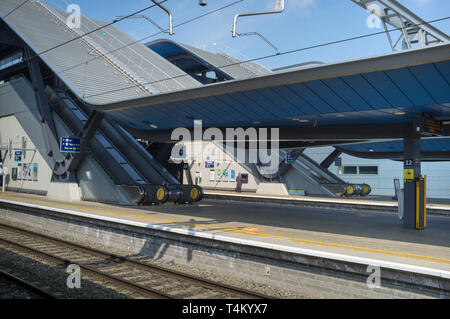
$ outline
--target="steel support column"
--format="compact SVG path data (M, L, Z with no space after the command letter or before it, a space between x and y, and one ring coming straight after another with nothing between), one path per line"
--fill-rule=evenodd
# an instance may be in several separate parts
M405 228L410 229L416 229L416 211L417 207L416 194L416 181L418 181L421 175L421 138L419 134L417 134L417 127L416 123L413 123L412 127L407 133L404 139L404 204L403 223Z
M103 114L99 112L94 110L90 114L88 119L85 124L78 136L81 140L80 153L75 155L71 161L69 166L68 171L76 171L84 157L86 150L88 147L97 130L100 126L102 120L104 116Z
M342 154L342 151L335 149L327 158L320 163L321 166L327 169L331 166L333 162L335 162L338 157Z
M24 58L26 59L30 75L31 82L35 95L37 106L39 112L40 120L46 151L47 158L46 159L53 172L52 179L59 181L70 181L71 177L67 170L70 158L70 156L64 155L60 152L58 138L52 113L49 105L47 96L45 92L45 84L43 80L38 58L28 46L25 46L24 51Z

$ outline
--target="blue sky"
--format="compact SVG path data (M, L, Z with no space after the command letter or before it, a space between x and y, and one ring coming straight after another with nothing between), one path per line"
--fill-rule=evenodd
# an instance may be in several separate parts
M238 24L238 32L260 32L278 47L281 52L380 31L383 29L369 29L366 23L369 14L349 0L286 0L286 7L284 12L280 14L242 18ZM275 53L273 49L256 36L231 38L233 16L239 13L272 9L275 5L275 0L244 0L226 9L177 28L174 36L158 35L148 39L168 38L212 51L225 51L240 59L251 59ZM334 62L391 52L385 34L373 37L262 60L257 62L269 68L272 68L315 60L326 62ZM83 14L93 18L111 22L116 15L126 15L150 5L150 0L69 0L69 2L79 4ZM175 25L239 0L208 0L208 6L202 7L198 5L198 0L168 0L164 5L173 11ZM399 1L426 21L442 18L450 15L450 0L401 0ZM120 22L115 25L137 39L157 33L158 29L143 19L134 19ZM144 13L164 27L168 27L168 16L157 8L151 8ZM450 19L434 24L449 35L450 32Z

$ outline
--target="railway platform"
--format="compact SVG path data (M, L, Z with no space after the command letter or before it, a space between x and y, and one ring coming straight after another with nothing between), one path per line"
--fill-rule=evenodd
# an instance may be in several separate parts
M448 296L450 277L450 216L432 214L428 218L428 227L422 231L408 230L402 227L402 223L395 214L389 212L359 209L298 207L294 206L270 205L253 202L206 199L200 203L192 205L169 205L138 207L120 206L89 202L66 202L51 200L41 196L6 192L0 195L0 206L5 207L11 205L28 209L54 212L72 218L80 218L99 225L110 223L156 231L178 236L186 236L198 241L209 241L228 244L228 248L242 245L246 247L245 253L251 253L252 249L258 250L263 249L271 251L267 255L273 257L273 253L282 254L284 259L298 262L299 258L316 259L315 266L320 267L316 260L325 261L332 269L341 271L350 265L359 265L360 273L371 265L392 272L398 272L410 278L420 276L413 281L437 280L436 284L444 289L443 297ZM8 219L8 208L0 219ZM238 249L239 253L243 255L244 251ZM42 228L45 224L36 226Z
M88 214L93 218L112 218L124 222L137 222L147 225L153 225L173 229L188 229L193 235L202 233L232 238L290 247L304 248L320 252L337 253L349 256L368 258L389 262L398 262L408 265L421 266L450 271L450 219L442 216L429 216L429 229L419 232L403 230L400 221L396 221L397 216L389 213L376 212L315 209L304 209L274 206L268 207L252 203L233 203L214 200L206 200L199 204L186 206L171 205L140 207L117 206L91 202L66 202L51 200L34 195L7 193L0 195L0 200L33 205L55 209L62 209L67 212Z
M336 198L313 196L274 195L259 194L252 192L241 192L239 193L231 191L215 190L204 190L204 198L235 201L262 202L266 203L303 206L327 208L366 210L374 210L396 212L398 211L398 201L388 196L349 197ZM427 199L427 212L433 214L450 215L450 201L443 199Z

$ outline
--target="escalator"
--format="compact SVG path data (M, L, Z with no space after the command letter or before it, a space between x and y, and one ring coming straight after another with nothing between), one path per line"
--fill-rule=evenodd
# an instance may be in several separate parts
M322 166L302 152L297 158L295 162L291 165L291 169L282 177L287 186L291 195L297 195L293 193L297 190L300 189L304 190L307 195L321 195L337 197L346 196L352 196L356 195L367 196L371 190L369 185L365 184L351 184L346 182ZM283 150L281 153L286 154Z
M145 146L145 150L149 153L154 155L155 160L167 171L171 174L171 177L175 178L176 181L182 184L183 182L183 163L174 163L170 161L171 154L172 148L174 144L170 143L150 143Z
M117 124L104 118L89 145L88 152L101 167L119 189L135 204L160 204L168 201L178 203L193 203L202 199L202 188L192 185L183 185L140 144L127 131ZM66 91L59 88L46 87L46 91L50 105L70 130L75 137L80 132L87 121L90 110L75 102ZM83 183L79 184L83 192Z

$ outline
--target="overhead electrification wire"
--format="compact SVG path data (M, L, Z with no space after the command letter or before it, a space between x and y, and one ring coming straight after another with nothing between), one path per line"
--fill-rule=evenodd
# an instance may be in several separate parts
M246 0L239 0L229 4L215 9L203 14L187 20L178 24L174 25L174 28L176 28L184 25L204 17L220 11L237 4ZM116 52L133 45L147 40L158 35L163 33L169 29L165 29L164 31L160 31L140 39L132 42L128 44L107 52L103 55L108 55L112 53ZM102 57L98 56L79 63L67 68L53 74L45 77L44 80L56 75L63 73L72 69L93 61Z
M187 20L173 26L176 28L220 11L235 5L246 0L237 0L237 1L221 7L212 10L203 14ZM42 78L42 80L46 80L60 74L72 69L86 64L92 61L100 58L100 55L91 59L82 62L65 69L58 72L53 73ZM126 45L110 51L103 54L106 55L113 53L130 46L141 42L149 39L165 32L161 31L132 42ZM149 7L134 13L116 21L119 22L123 20L141 12L155 6L153 5ZM22 62L25 62L30 59L38 56L45 52L41 52L41 53L27 59L23 58ZM100 30L107 26L114 24L115 23L111 23L107 25L96 30L92 31L93 32ZM59 47L70 42L69 40L65 43L63 43L57 46ZM164 0L159 3L161 4L169 0ZM77 38L70 40L72 41L82 37ZM77 100L82 101L81 99L77 98ZM89 34L87 33L82 36ZM50 49L57 48L55 47Z
M156 5L151 6L146 8L124 17L117 21L109 24L85 34L76 38L49 49L27 59L23 58L21 62L25 62L42 54L51 50L78 39L93 32L100 30L115 23L119 22L130 17L155 6ZM197 20L225 9L235 5L246 0L238 0L236 1L221 7L212 10L203 14L187 20L173 26L176 28ZM100 58L100 55L91 59L82 62L67 68L58 72L53 73L42 78L42 80L46 80L60 74L72 69L88 63L92 61ZM164 32L160 31L161 32L154 33L150 35L113 50L104 53L104 56L118 51L140 42L145 41ZM159 3L161 4L169 0L164 0ZM82 101L81 99L77 98L77 100ZM28 0L24 2L28 2Z
M232 63L220 66L217 66L218 69L238 65L258 61L274 57L277 57L290 54L322 47L343 43L365 38L371 37L396 31L401 31L401 28L394 28L396 29L385 30L378 32L361 35L334 41L328 42L306 47L295 49L251 59ZM132 85L134 86L130 86L118 89L112 90L102 93L95 94L84 97L86 98L90 98L120 91L132 88L137 85ZM188 74L184 74L177 76L171 77L144 83L142 85L153 84L179 78L187 76L191 76ZM416 25L429 24L446 20L450 19L450 16L422 23Z
M393 32L402 30L402 28L396 28L387 30L356 36L334 41L326 42L320 44L286 51L275 54L272 54L251 59L235 62L217 67L217 69L238 65L262 60L266 59L300 52L322 47L343 43ZM246 0L239 0L228 5L216 9L178 24L173 27L175 28L199 19L203 17L227 8L238 3L245 1ZM164 33L160 31L124 46L108 52L107 54L115 52L132 45L143 41L155 36ZM131 85L131 86L86 96L83 98L90 98L120 91L136 87L139 85ZM59 72L45 77L44 79L47 79L69 70L99 58L100 57L95 57ZM141 83L141 85L153 84L183 77L191 75L187 74L182 74L182 75L166 78L144 83ZM442 18L428 21L417 25L422 25L434 23L450 19L450 15ZM154 5L136 12L116 21L119 22L134 15L153 7ZM115 23L110 23L110 24L90 32L91 33ZM82 98L76 98L76 100L83 102ZM76 40L77 39L72 39L66 43ZM165 0L160 3L162 3L169 0ZM45 51L39 54L39 55L45 53ZM64 43L58 46L64 45Z
M68 40L57 45L40 52L30 57L23 59L23 62L26 62L34 58L36 58L43 54L48 53L48 52L61 47L72 42L80 39L88 35L103 29L127 19L133 16L141 13L156 6L155 4L152 5L144 8L131 14L125 16L112 22L98 28L92 30L76 37L72 39ZM27 0L15 9L9 13L5 17L9 15L13 12L20 8L22 6L27 2L30 2ZM161 4L168 1L169 0L163 0L159 3Z

